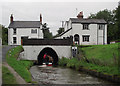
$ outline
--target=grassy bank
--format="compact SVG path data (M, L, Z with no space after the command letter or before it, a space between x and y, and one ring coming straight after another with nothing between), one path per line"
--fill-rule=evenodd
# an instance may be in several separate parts
M4 67L3 65L2 68L2 84L17 84L16 80L12 73L7 69L9 68Z
M106 45L100 45L84 46L78 46L79 53L78 57L70 59L64 58L63 58L59 60L59 64L60 66L64 66L72 68L76 68L74 69L78 70L82 67L88 69L94 70L98 72L105 73L103 74L116 75L120 75L120 71L118 71L118 59L119 61L118 57L119 57L118 53L119 49L118 47L118 43L114 44Z
M82 61L78 61L78 59L74 58L71 59L63 58L59 60L59 65L61 66L65 66L69 68L73 68L77 70L80 70L81 67L87 69L96 70L94 71L100 72L105 74L114 75L119 75L118 67L102 66L98 65L90 63L89 63Z
M83 52L80 54L83 54L83 57L87 58L87 60L91 63L103 66L118 66L119 55L118 55L120 51L118 47L119 44L120 46L120 43L114 43L116 44L103 45L99 45L85 46L87 47L82 46L78 46L80 52Z
M31 66L32 66L33 62L24 60L20 60L18 61L17 59L19 55L20 52L24 50L23 49L22 46L18 46L10 50L9 51L6 56L7 60L7 63L20 75L24 80L25 78L25 81L29 83L30 82L32 82L31 73L28 71Z

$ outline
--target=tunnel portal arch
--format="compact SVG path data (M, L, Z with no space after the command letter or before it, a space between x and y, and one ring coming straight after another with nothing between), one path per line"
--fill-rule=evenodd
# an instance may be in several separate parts
M57 65L58 63L58 56L56 52L54 51L56 50L51 49L53 48L47 47L43 49L42 49L38 56L38 64L42 65L43 61L43 57L45 53L46 53L52 57L53 59L53 65Z

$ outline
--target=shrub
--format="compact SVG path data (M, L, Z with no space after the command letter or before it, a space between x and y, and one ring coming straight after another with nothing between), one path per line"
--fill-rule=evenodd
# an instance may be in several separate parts
M63 59L59 59L58 65L62 66L66 66L68 62L69 59L68 59L64 57L61 58Z

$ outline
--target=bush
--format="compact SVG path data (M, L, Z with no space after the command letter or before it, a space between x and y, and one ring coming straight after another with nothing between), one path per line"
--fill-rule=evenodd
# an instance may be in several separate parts
M62 66L66 66L68 62L69 59L68 59L64 57L61 58L63 59L59 59L58 65Z
M75 68L76 63L80 63L79 62L76 58L71 58L73 59L68 60L67 67L74 68Z

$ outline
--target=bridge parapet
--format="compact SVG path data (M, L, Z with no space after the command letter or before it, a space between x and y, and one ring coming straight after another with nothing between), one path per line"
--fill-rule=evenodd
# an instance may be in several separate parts
M27 39L29 38L25 37L22 39L22 43L23 47L25 45L58 45L69 46L73 44L73 38L72 37L68 37L64 39L35 39L31 38L33 39Z

